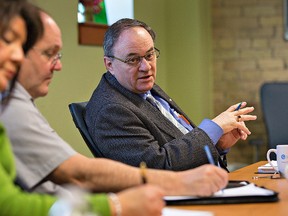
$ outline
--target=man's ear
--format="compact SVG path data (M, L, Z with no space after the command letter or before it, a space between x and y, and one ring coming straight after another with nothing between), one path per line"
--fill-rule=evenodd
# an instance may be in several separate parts
M104 56L104 63L107 71L109 71L112 75L113 73L113 65L111 59L111 58Z

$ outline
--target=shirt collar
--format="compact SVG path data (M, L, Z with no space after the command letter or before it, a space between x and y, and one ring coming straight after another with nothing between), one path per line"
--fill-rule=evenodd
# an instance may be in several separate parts
M145 93L139 94L139 96L145 100L146 100L147 96L152 93L151 92L150 90Z

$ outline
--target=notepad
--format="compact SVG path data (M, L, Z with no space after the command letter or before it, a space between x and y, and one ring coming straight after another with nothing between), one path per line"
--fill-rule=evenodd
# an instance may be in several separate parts
M264 165L258 167L258 173L269 174L274 174L276 172L274 168L269 164L271 163L268 163ZM277 161L273 160L271 162L276 169L278 170L277 163Z
M167 207L162 210L162 216L213 216L214 214L212 212L208 211L189 210L184 210L172 208L167 208Z
M253 183L250 183L246 181L240 182L233 181L234 186L237 182L238 185L234 187L228 187L224 189L213 194L213 196L206 197L190 196L165 196L164 199L168 205L171 204L171 205L200 204L218 204L241 203L246 203L267 202L271 202L278 201L278 194L274 191L267 189L263 187L259 187Z

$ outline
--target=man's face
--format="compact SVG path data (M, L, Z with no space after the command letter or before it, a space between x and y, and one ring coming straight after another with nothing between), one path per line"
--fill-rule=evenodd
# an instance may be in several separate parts
M26 58L24 60L19 73L18 80L24 87L34 99L48 94L49 85L52 80L54 70L58 71L62 69L62 64L58 58L58 54L62 46L62 42L60 29L57 25L51 18L46 15L42 14L42 19L44 26L44 35L27 54Z
M121 85L127 89L133 92L138 93L144 93L151 89L155 83L156 75L156 57L148 61L144 58L142 58L139 64L135 65L128 64L118 60L114 58L105 57L104 60L106 67L116 78ZM154 54L154 44L153 40L148 32L144 28L140 27L136 27L128 29L122 32L117 42L114 46L114 56L120 59L125 60L140 56L150 55L150 53Z

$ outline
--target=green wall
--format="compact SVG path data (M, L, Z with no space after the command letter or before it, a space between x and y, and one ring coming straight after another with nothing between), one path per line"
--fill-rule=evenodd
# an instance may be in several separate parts
M168 68L167 81L166 85L169 95L177 102L196 124L199 124L204 117L210 117L212 114L212 100L211 95L212 87L211 55L210 8L210 1L206 0L179 0L176 5L174 1L169 1L170 4L165 13L167 18L166 23L167 27L166 32L167 37L166 41L167 61L166 68Z
M212 100L211 96L212 86L211 66L210 25L210 0L180 0L176 2L171 0L135 0L135 18L142 20L151 26L157 33L156 45L161 51L161 55L158 60L157 69L157 81L188 114L198 124L202 118L212 115ZM37 106L48 120L54 129L69 143L78 151L86 155L92 156L74 125L68 109L68 104L72 102L76 102L88 100L99 81L105 69L103 62L103 52L102 47L78 45L77 22L77 0L64 1L54 0L35 0L34 2L44 9L49 12L59 25L62 30L63 41L64 45L63 50L63 70L60 72L55 72L48 96L37 100Z

